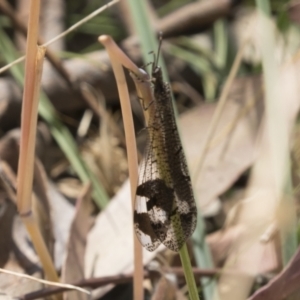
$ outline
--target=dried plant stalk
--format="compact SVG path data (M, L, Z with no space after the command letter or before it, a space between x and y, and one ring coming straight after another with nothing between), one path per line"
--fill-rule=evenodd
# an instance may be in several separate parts
M131 189L132 207L134 211L135 192L137 186L138 178L137 151L132 114L128 90L122 64L129 69L133 69L137 72L139 72L138 67L120 50L109 36L100 36L99 40L105 47L109 54L115 76L117 83L120 99L125 130L125 134L127 149L129 173ZM134 240L134 292L134 300L144 299L143 290L143 270L142 247L132 229Z
M31 201L34 163L35 143L36 139L37 117L40 82L42 71L43 61L46 49L43 47L37 47L38 27L40 0L31 0L30 5L30 12L28 24L28 35L26 52L27 54L25 68L25 79L23 101L21 123L21 130L20 153L18 169L17 194L17 205L19 213L30 235L35 248L43 266L47 279L54 281L59 281L51 258L31 210Z

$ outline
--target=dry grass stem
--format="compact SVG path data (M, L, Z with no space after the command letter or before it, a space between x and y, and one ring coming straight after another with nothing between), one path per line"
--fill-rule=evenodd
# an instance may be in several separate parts
M17 192L17 204L18 210L31 237L32 241L39 256L45 272L48 279L54 281L59 281L53 264L51 258L38 227L31 210L31 202L34 162L35 148L37 121L38 104L40 84L44 57L46 48L42 47L37 47L38 29L40 2L39 0L32 0L30 3L30 12L28 24L28 34L26 51L25 78L24 90L21 121L21 131L20 152L18 169Z
M109 55L117 83L123 118L127 149L129 173L131 190L132 206L132 212L134 209L135 195L138 179L137 151L131 107L128 89L122 65L124 60L128 69L132 68L137 69L137 68L117 46L109 36L100 36L99 40L105 47ZM132 231L134 238L134 295L135 300L143 299L143 270L142 247L132 229Z

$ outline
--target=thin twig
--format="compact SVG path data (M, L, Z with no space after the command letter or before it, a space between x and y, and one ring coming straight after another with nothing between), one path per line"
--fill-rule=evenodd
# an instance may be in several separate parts
M70 284L73 286L82 287L94 289L110 284L118 284L131 283L133 279L133 274L123 274L119 275L103 277L86 279L76 282ZM67 291L68 289L64 287L58 287L52 288L41 289L37 291L29 293L19 297L20 300L33 300L39 298L49 296L61 292ZM238 273L234 271L225 270L219 269L208 269L192 268L193 273L195 277L214 277L224 273L225 274L233 274L241 276L246 276L246 274ZM158 273L163 274L174 274L179 277L184 277L184 273L183 268L179 267L175 267L171 268L164 268ZM151 278L158 275L156 271L144 271L143 276L145 278Z
M8 270L0 268L0 272L10 275L16 276L19 277L24 278L44 284L57 287L57 288L61 288L65 291L70 290L68 289L75 290L76 290L83 293L90 294L90 291L75 285L62 283L50 281L38 278L25 274L23 274Z

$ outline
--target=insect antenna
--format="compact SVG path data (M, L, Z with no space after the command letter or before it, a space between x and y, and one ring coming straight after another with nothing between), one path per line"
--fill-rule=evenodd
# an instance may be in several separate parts
M152 73L154 72L158 65L158 64L160 53L162 42L162 32L159 32L159 44L158 46L157 55L154 51L150 51L149 54L153 54L153 62L148 63L147 65L152 64Z
M162 38L163 40L162 36L162 32L159 32L159 42L157 54L156 61L155 58L155 53L154 56L154 63L155 61L154 67L155 69L158 65L159 58L162 42Z

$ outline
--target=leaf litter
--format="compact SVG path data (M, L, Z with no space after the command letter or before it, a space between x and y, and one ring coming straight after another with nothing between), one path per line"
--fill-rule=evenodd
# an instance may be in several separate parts
M224 204L226 196L231 200L230 189L235 189L236 182L253 165L259 164L262 155L265 160L259 167L263 170L258 178L253 178L253 172L250 176L251 185L243 188L236 205L228 210L226 223L223 229L208 235L207 240L211 247L216 266L236 266L237 270L247 273L245 277L236 280L236 276L221 277L220 288L226 291L234 281L246 285L242 293L236 292L237 299L246 299L256 275L277 271L281 268L276 235L277 229L276 224L273 230L276 234L265 234L275 222L270 213L275 211L274 204L270 199L274 198L271 192L260 195L252 192L253 186L267 184L270 191L272 185L268 180L271 169L268 165L268 156L264 153L268 146L263 142L259 143L262 132L263 90L260 77L247 77L235 79L226 107L221 118L200 176L196 176L196 162L211 118L215 109L216 104L203 104L190 110L182 115L179 122L182 139L192 177L197 202L206 221L213 220L212 231L220 228L224 220ZM55 183L45 174L50 174L44 155L49 145L42 139L38 139L37 153L42 163L36 161L38 176L35 180L36 211L44 232L44 236L53 255L57 269L61 270L66 281L77 281L84 278L132 273L133 258L132 225L129 184L124 181L127 166L124 162L125 155L118 136L105 124L101 128L101 143L98 137L87 136L83 142L84 156L91 166L101 170L98 175L99 180L105 182L108 191L112 196L118 190L106 209L98 214L91 230L90 216L97 211L89 201L88 197L82 197L75 209L74 204L82 187L76 177L75 181L77 188L70 192L63 193L64 189L57 190L58 181L70 187L70 182L75 176L64 161L62 167L55 177ZM0 206L0 228L2 235L0 239L0 263L6 268L34 274L40 274L40 264L22 224L16 215L14 190L4 187L5 183L1 179ZM262 290L253 295L251 299L277 299L282 299L297 288L293 279L297 278L298 251L290 264ZM282 70L282 84L285 85L286 93L283 98L288 101L287 120L290 127L294 126L296 114L299 109L299 100L295 95L295 78L299 78L298 73L298 59L294 59L295 66L287 65ZM0 141L1 168L7 169L3 172L14 182L18 155L17 132L13 131L3 136ZM170 291L170 296L164 295L168 299L174 299L177 292L163 275L153 290L153 297L160 297L160 289ZM10 279L7 275L1 274L1 290L9 296L14 294L16 287L11 281L21 286L21 280ZM161 247L153 253L144 252L144 264L146 265L165 249ZM94 297L99 297L114 286L110 285L94 292ZM40 285L26 283L29 291L39 289ZM67 298L86 299L82 294L77 293ZM171 264L176 260L165 251L166 258L170 258ZM259 60L256 52L254 60ZM287 286L283 287L284 282L288 282ZM254 230L252 235L248 229Z

